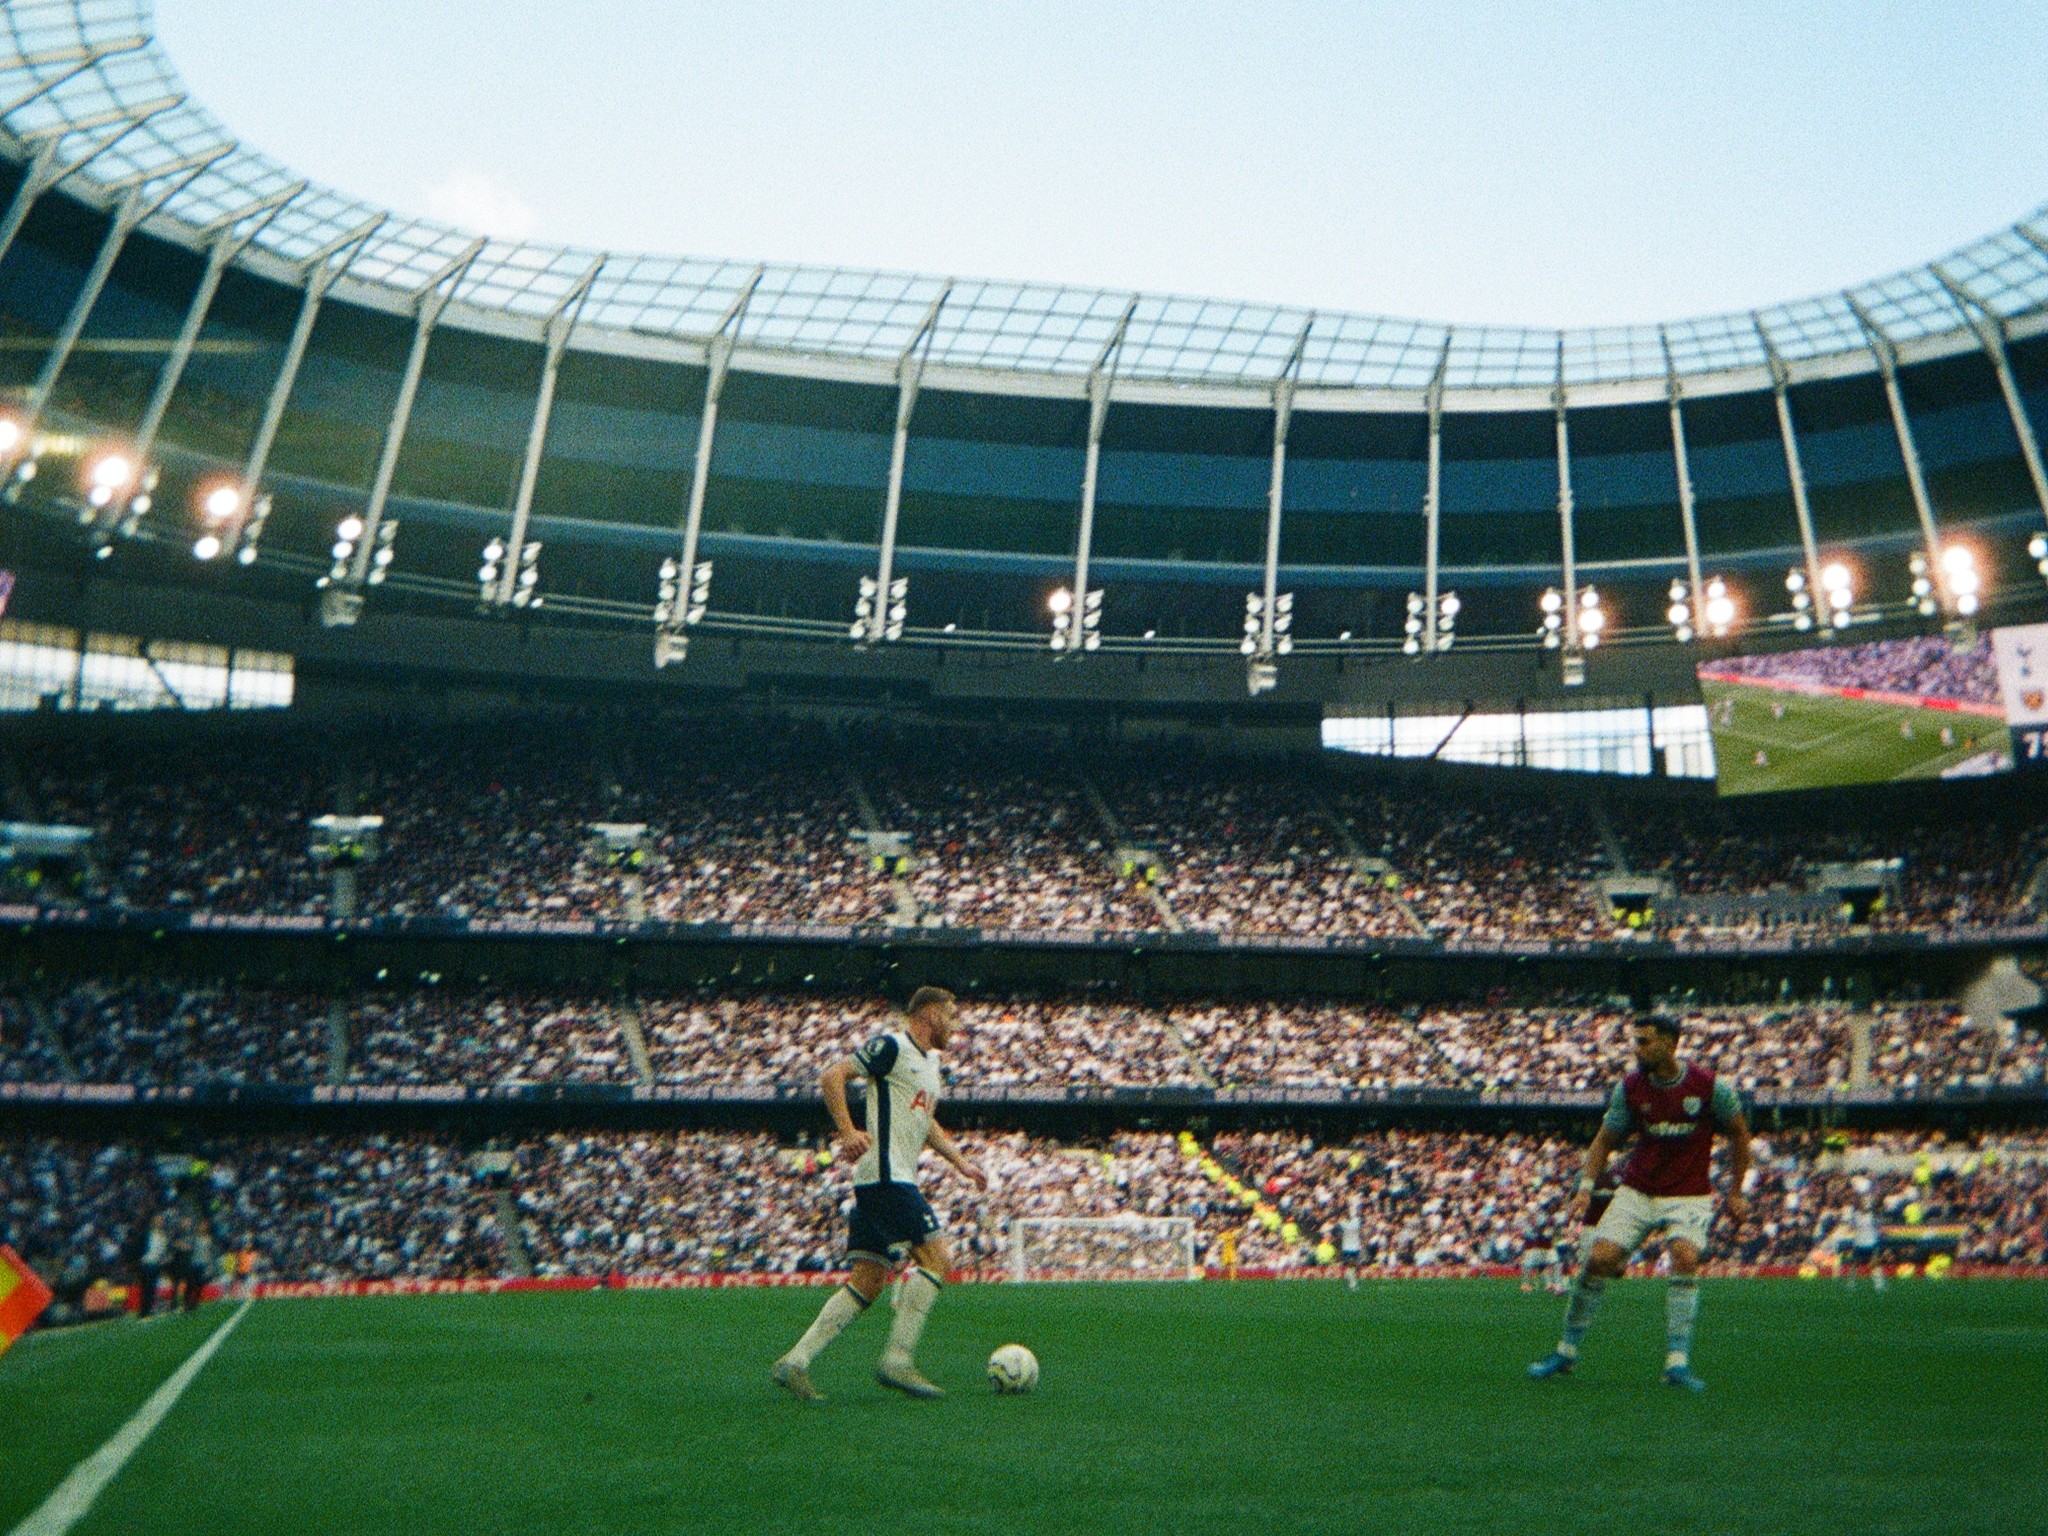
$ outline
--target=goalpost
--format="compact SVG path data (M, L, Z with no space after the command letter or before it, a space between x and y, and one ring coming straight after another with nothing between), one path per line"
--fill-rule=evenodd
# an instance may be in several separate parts
M1181 1280L1198 1278L1193 1218L1186 1217L1125 1216L1020 1218L1010 1224L1009 1247L1012 1280Z

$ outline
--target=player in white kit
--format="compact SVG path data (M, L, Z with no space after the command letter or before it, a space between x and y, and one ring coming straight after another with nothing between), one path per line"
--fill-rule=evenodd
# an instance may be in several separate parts
M1363 1227L1358 1199L1354 1197L1348 1204L1346 1217L1339 1223L1340 1261L1346 1273L1348 1289L1357 1290L1359 1271L1363 1265Z
M918 1155L928 1145L977 1187L986 1188L987 1175L966 1157L934 1117L942 1083L936 1056L954 1035L959 1021L953 994L938 987L921 987L911 996L904 1027L873 1037L855 1055L830 1065L821 1078L821 1091L845 1153L856 1160L848 1250L850 1280L830 1297L802 1339L773 1366L772 1379L801 1400L821 1399L807 1372L815 1356L881 1293L907 1252L916 1265L899 1292L893 1326L876 1372L878 1382L915 1398L938 1398L945 1394L915 1369L914 1351L926 1317L950 1268L950 1254L937 1217L915 1183ZM868 1078L864 1130L855 1127L847 1104L846 1083L858 1073Z

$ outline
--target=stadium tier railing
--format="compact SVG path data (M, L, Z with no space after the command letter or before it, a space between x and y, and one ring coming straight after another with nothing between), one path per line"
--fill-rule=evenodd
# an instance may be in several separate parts
M307 1108L361 1106L550 1106L595 1108L663 1105L681 1107L790 1106L823 1115L823 1102L812 1085L797 1083L708 1086L550 1081L476 1084L349 1084L203 1083L144 1085L124 1083L0 1082L0 1106L36 1106L192 1108ZM1130 1112L1225 1107L1277 1111L1341 1107L1503 1111L1591 1114L1606 1101L1605 1093L1509 1089L1298 1087L1285 1085L1120 1087L1087 1085L1056 1089L976 1085L950 1094L946 1102L958 1114L1001 1108L1029 1109L1096 1106ZM1907 1106L2036 1108L2048 1104L2048 1085L1983 1087L1745 1090L1743 1097L1752 1110L1808 1112L1832 1109Z
M1632 958L1697 955L1780 956L1828 954L1871 954L1935 948L2048 944L2048 920L1927 930L1854 930L1811 928L1765 934L1630 935L1598 940L1492 940L1413 936L1305 935L1251 932L943 927L878 924L678 922L657 920L419 917L415 916L339 919L320 914L229 914L182 908L138 908L119 905L41 905L17 902L0 904L0 925L22 930L93 930L219 934L503 939L520 937L661 942L824 943L952 948L1000 947L1120 951L1288 953L1374 957L1457 956Z

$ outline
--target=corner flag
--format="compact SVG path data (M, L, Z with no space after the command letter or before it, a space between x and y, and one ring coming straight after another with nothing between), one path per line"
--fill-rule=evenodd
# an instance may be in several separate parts
M0 1353L4 1353L14 1340L29 1328L51 1300L51 1291L11 1248L0 1243Z

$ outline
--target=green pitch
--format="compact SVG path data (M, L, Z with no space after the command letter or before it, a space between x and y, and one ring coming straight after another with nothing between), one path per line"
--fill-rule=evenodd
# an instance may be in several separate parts
M77 1528L82 1536L345 1532L353 1536L569 1536L573 1533L1113 1533L1376 1532L1935 1533L2048 1531L2048 1286L2013 1282L1903 1282L1882 1296L1828 1282L1708 1282L1695 1361L1711 1390L1699 1398L1660 1387L1662 1285L1638 1280L1614 1287L1574 1380L1533 1384L1522 1369L1553 1342L1559 1302L1504 1282L1338 1283L952 1287L935 1310L920 1363L955 1395L928 1405L884 1393L868 1377L886 1320L863 1318L814 1372L831 1401L802 1406L767 1385L766 1370L823 1299L821 1290L548 1294L259 1303ZM116 1429L227 1312L217 1305L192 1318L33 1337L0 1361L0 1531L8 1530ZM1045 1373L1034 1397L995 1398L980 1376L989 1349L1011 1339L1033 1346Z
M1936 777L1984 752L2009 752L2009 735L2000 721L1958 712L1822 696L1811 697L1772 688L1701 680L1701 690L1709 710L1720 793L1728 795ZM1944 727L1952 732L1952 744L1941 741Z

